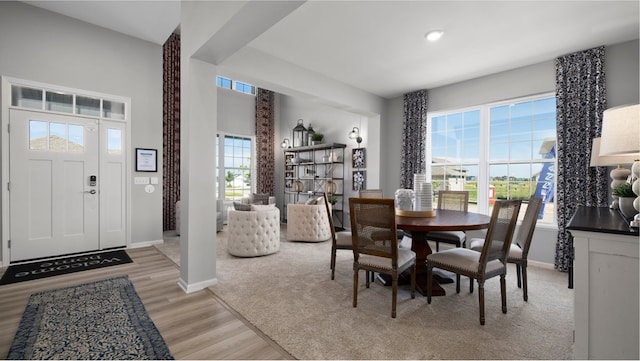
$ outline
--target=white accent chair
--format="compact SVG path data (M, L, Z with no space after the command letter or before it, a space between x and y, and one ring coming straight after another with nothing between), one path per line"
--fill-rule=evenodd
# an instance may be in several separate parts
M287 204L287 241L321 242L326 241L332 238L331 229L323 201L318 204L297 204L291 203Z
M278 252L280 247L280 210L276 207L272 205L251 205L252 211L241 211L230 208L228 211L228 219L227 230L229 233L227 247L229 254L240 257L252 257L268 255Z

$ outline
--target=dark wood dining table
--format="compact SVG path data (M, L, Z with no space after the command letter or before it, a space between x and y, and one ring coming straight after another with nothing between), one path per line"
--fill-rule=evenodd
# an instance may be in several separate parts
M397 228L411 233L412 243L412 249L416 254L416 290L420 293L426 296L427 292L426 263L426 257L433 252L428 243L428 232L433 231L462 231L486 229L489 225L490 221L490 216L472 212L466 212L450 210L437 210L434 217L409 217L396 215L396 226ZM435 278L432 284L433 288L432 295L436 296L441 295L445 295L445 292Z

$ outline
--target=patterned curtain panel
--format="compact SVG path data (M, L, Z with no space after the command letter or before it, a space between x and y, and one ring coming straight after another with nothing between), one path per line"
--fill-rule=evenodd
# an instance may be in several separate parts
M267 90L258 88L256 96L256 168L257 174L256 183L257 181L256 189L257 193L275 195L275 167L274 144L274 92Z
M427 118L427 89L410 93L404 94L404 107L403 130L400 183L401 188L408 189L413 189L413 175L416 173L424 173L426 170L425 149L426 143Z
M593 138L600 136L603 112L606 108L606 98L604 60L604 47L596 48L567 55L556 59L557 146L557 197L556 202L559 233L556 246L555 268L566 273L573 262L572 236L565 230L578 205L595 206L606 206L608 199L608 180L606 167L590 167L590 157Z
M180 35L172 34L163 46L163 183L164 190L163 199L163 230L176 230L175 217L175 204L180 198Z

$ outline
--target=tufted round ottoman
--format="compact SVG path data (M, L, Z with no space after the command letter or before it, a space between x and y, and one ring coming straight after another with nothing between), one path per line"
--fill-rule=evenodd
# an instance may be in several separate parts
M227 249L230 254L239 257L254 257L272 254L279 251L280 243L280 212L278 208L266 206L260 206L258 210L246 211L238 211L233 209L229 209L227 231L229 232Z

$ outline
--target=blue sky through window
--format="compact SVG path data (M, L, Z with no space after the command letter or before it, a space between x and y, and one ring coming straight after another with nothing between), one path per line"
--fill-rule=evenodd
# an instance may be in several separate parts
M545 159L546 154L540 154L545 142L556 140L556 110L555 97L547 98L489 107L489 163L526 163L526 166L498 167L491 168L490 176L497 176L501 171L505 171L504 176L509 176L517 178L529 178L538 171L541 166L532 166L530 161L540 161ZM431 121L431 142L432 162L439 164L445 163L463 166L467 171L467 176L477 177L477 167L469 167L470 164L479 164L481 152L480 144L481 120L481 113L478 109L464 112L459 112L433 117Z

